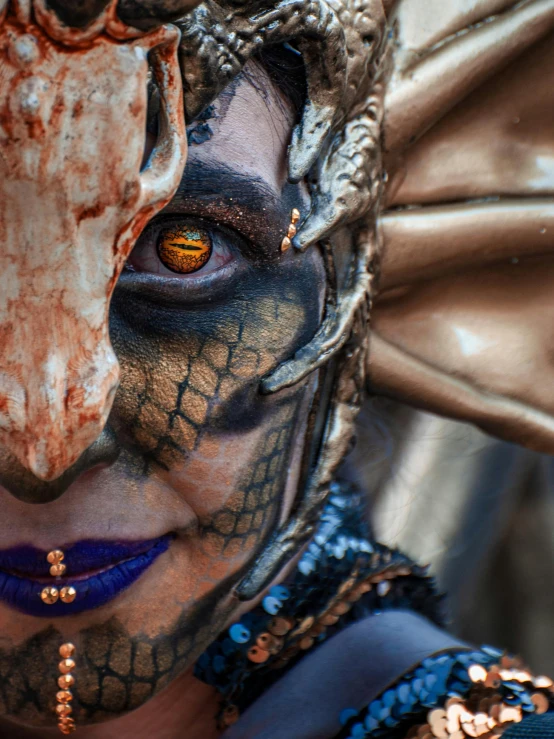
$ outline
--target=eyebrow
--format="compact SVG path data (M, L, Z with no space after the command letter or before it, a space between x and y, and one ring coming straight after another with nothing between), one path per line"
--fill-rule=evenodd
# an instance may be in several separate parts
M248 240L263 247L277 250L283 232L287 227L290 217L290 209L287 203L300 200L294 197L290 190L296 190L298 186L286 185L282 193L277 192L269 183L262 178L236 170L223 163L213 162L189 161L176 194L170 204L162 212L168 214L180 213L211 218L239 231Z

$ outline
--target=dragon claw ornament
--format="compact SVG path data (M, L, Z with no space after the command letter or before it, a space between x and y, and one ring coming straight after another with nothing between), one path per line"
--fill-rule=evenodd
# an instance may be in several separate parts
M150 219L172 198L182 176L187 152L181 79L177 57L180 31L168 24L146 32L127 25L117 17L117 2L111 2L84 28L66 26L45 0L0 0L0 185L0 345L0 440L21 464L42 480L54 480L73 464L104 429L118 383L119 369L108 335L108 310L114 286L138 235ZM145 147L148 74L152 73L162 100L158 140L146 166L141 169Z

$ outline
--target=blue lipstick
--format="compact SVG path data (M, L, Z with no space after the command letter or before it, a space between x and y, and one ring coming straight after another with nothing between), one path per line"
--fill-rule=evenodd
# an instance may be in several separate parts
M0 601L31 616L51 618L73 615L102 606L107 603L133 584L169 546L173 536L167 535L157 539L140 542L122 542L86 541L62 548L65 555L64 563L67 567L67 575L61 578L49 577L49 565L46 559L48 553L29 546L0 551ZM43 603L40 596L41 592L48 584L56 587L73 586L78 593L73 603L64 603L60 600L51 605Z

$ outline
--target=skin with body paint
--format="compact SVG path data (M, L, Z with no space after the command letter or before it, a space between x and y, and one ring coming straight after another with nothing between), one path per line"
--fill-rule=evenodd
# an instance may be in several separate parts
M292 120L291 108L258 67L252 69L268 91L264 95L244 77L232 95L223 96L214 106L210 140L192 148L182 185L173 201L142 235L116 290L111 309L111 339L121 366L121 382L108 424L111 441L90 457L92 467L70 482L62 498L32 508L8 494L28 480L14 456L2 449L1 460L3 526L0 550L31 543L44 552L85 540L140 541L173 534L170 546L129 590L97 610L55 619L25 616L1 604L0 672L4 677L0 690L0 713L17 725L51 725L59 644L72 641L77 654L74 715L78 723L109 720L140 706L187 669L238 608L231 587L249 567L272 524L287 515L297 478L309 405L315 389L313 379L270 397L258 393L259 379L310 338L320 322L324 278L319 251L282 254L279 246L293 207L306 207L303 189L286 184L285 153ZM180 275L163 267L144 272L157 257L156 245L168 228L195 228L213 247L213 257L193 275ZM247 147L241 133L247 119L257 122ZM115 462L109 458L115 445L119 453Z
M95 610L67 611L59 604L41 617L0 605L0 732L16 739L52 736L59 644L71 640L76 646L75 716L85 739L182 739L210 739L218 735L214 722L218 697L190 676L193 659L240 610L232 588L251 570L274 523L287 520L297 491L296 528L288 538L299 546L311 532L310 523L346 450L364 379L361 368L367 334L367 313L379 253L371 233L382 192L381 142L397 154L426 121L401 104L408 126L398 126L396 138L382 137L382 81L375 73L389 1L282 3L276 13L249 0L239 3L212 3L184 22L180 51L189 113L200 116L188 132L192 153L178 194L144 231L117 286L111 308L111 340L121 367L121 383L106 430L96 442L65 429L55 438L27 423L23 439L48 437L51 447L40 459L8 432L0 456L1 501L5 525L0 537L0 555L27 565L21 545L34 546L40 557L56 546L68 550L68 581L86 588L92 578L82 562L100 556L110 541L128 549L169 536L169 545L130 588ZM399 672L436 649L458 645L444 634L425 641L431 627L386 614L378 624L363 622L311 655L249 710L228 737L300 735L335 736L337 716L347 699L362 705ZM293 113L262 71L250 65L236 83L228 84L258 47L263 33L268 44L297 38L307 64L306 118L292 136ZM338 360L327 447L319 454L322 472L303 511L305 480L298 484L310 405L317 389L318 369L331 358ZM340 298L333 303L334 272L327 259L328 290L324 329L310 342L321 323L325 282L318 243L333 234ZM25 342L33 351L51 345L44 339L57 326L55 310L25 311L40 319ZM310 209L302 188L286 184L285 152L289 142L291 181L302 181L316 160L319 177L312 185ZM303 215L291 250L279 249L295 208ZM54 281L61 296L67 292L86 304L74 283L63 279L63 261ZM94 174L110 171L110 157L100 150ZM356 255L356 278L349 284L346 251ZM308 342L310 346L268 380L268 374ZM208 43L217 24L227 24L217 49ZM19 400L4 376L6 407ZM433 108L407 72L410 85L429 112ZM32 89L20 97L32 118ZM27 361L26 369L53 369L48 363ZM37 252L52 267L58 251ZM267 702L278 708L284 728L272 718ZM22 572L8 567L12 591ZM112 65L103 57L97 61L109 79ZM290 720L291 701L301 699L294 716L303 726ZM80 325L72 333L76 345L88 326ZM103 285L103 307L116 279ZM133 148L136 176L143 147ZM359 693L344 689L353 673ZM6 356L18 358L19 345L13 342ZM389 134L398 120L388 107ZM69 354L56 376L74 365ZM260 395L260 380L265 391L286 387L273 395ZM108 237L100 250L105 258L112 245ZM386 364L387 381L391 377L396 358ZM131 13L141 2L120 2ZM68 0L48 4L72 10ZM213 92L228 88L213 105ZM94 577L109 580L101 566ZM134 127L143 134L143 117ZM126 561L132 568L141 554ZM15 325L25 335L25 321Z

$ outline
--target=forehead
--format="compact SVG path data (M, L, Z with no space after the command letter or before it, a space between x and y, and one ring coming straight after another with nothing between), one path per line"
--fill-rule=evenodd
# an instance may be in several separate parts
M205 162L215 164L220 163L226 167L240 171L242 175L263 179L273 191L280 192L287 180L287 168L286 155L294 120L292 106L258 63L249 62L242 73L232 85L221 94L205 113L189 130L190 147L188 160L191 164Z

